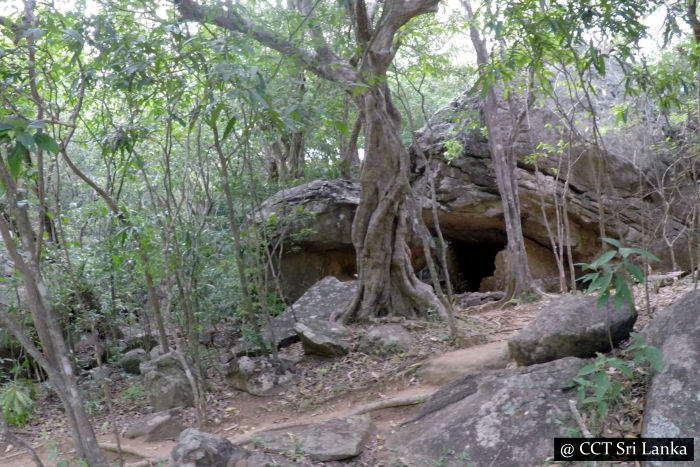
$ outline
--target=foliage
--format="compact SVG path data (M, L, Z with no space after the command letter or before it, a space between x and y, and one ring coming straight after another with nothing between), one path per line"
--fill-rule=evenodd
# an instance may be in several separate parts
M140 384L133 384L128 387L122 391L118 398L118 400L124 403L131 403L143 397L144 393L144 387Z
M573 381L577 387L577 399L584 409L589 409L596 423L600 423L605 417L610 409L620 401L620 396L626 382L642 379L648 375L647 366L656 371L661 371L661 355L656 347L644 345L639 334L632 333L633 342L624 350L629 359L622 359L614 357L608 357L599 352L595 361L581 368Z
M623 304L627 304L634 313L635 306L631 288L635 281L644 283L644 275L640 268L631 262L633 259L641 257L650 261L660 261L657 257L645 250L637 248L624 248L619 241L611 238L603 238L604 242L616 248L608 251L591 263L578 263L577 266L581 266L584 271L590 270L594 272L588 273L577 279L588 284L587 292L599 292L597 306L602 308L609 298L614 290L614 303L618 311Z
M10 426L23 426L34 411L34 405L33 400L36 396L36 392L33 383L25 380L18 380L5 384L0 393L0 407L6 422Z
M446 161L450 164L455 160L461 156L464 149L461 142L453 139L454 140L449 140L444 143L445 152L444 156Z

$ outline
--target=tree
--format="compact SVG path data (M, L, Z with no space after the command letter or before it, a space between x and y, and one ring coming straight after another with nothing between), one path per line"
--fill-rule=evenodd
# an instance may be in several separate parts
M0 233L6 250L22 280L29 311L41 344L40 348L28 339L3 306L0 310L0 319L27 351L45 370L53 387L63 404L78 456L94 466L107 465L85 411L65 339L55 311L51 304L41 266L46 209L44 154L58 152L68 144L74 134L76 121L82 107L86 80L80 76L76 81L76 99L51 106L44 101L43 80L51 82L51 74L61 69L60 59L70 54L80 65L80 52L59 47L41 50L36 43L46 31L38 28L39 20L35 12L36 6L34 0L25 0L22 23L12 25L14 47L8 51L8 62L26 72L26 81L3 64L3 73L9 79L3 84L12 90L3 93L3 99L7 105L0 114L3 118L0 122L0 180L6 202L0 214ZM46 121L56 122L56 126L68 128L59 139L60 144L45 131L49 129ZM34 178L26 173L23 166L33 166L35 161L36 171ZM30 204L39 205L36 220L32 220ZM68 121L60 123L59 114L68 109ZM20 90L27 84L29 88L29 97ZM13 86L16 78L23 86Z
M510 115L510 124L507 130L502 127L502 113L499 109L499 99L496 93L496 84L487 79L485 68L489 63L489 54L484 40L474 24L474 14L469 0L461 0L470 23L470 37L477 55L477 63L481 69L483 90L484 113L488 134L488 141L496 177L497 186L501 197L507 236L506 259L508 267L508 277L506 287L506 298L524 296L536 289L529 267L522 229L520 205L516 172L517 156L515 149L515 141L518 135L520 126L530 102L525 102L525 108L519 111L517 115Z
M409 164L408 155L401 139L401 117L393 102L387 81L387 72L400 45L400 29L416 16L436 11L439 0L400 0L389 2L354 0L346 2L347 12L352 24L356 45L350 52L351 56L345 59L333 51L313 17L313 9L308 1L297 2L312 40L313 50L302 48L249 20L238 6L205 7L190 0L174 0L182 19L216 25L222 28L250 36L261 44L292 59L302 67L322 78L348 87L355 95L355 101L364 120L365 156L361 174L361 198L353 224L353 243L356 250L360 287L354 302L333 317L344 320L361 319L384 314L411 316L424 314L429 308L444 315L443 307L429 286L418 280L412 268L407 238L413 222L418 222L407 207Z

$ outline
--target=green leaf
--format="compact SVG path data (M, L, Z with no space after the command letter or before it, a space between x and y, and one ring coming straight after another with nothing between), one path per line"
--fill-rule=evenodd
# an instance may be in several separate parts
M237 118L233 117L227 122L224 132L222 136L222 140L226 140L230 134L234 127L236 123L236 119Z
M662 358L661 354L657 348L652 346L648 346L644 349L645 357L649 362L651 366L655 371L660 372L663 367L662 362Z
M613 381L612 386L610 392L610 400L616 400L619 395L621 391L621 385L619 381Z
M615 251L609 251L604 253L597 259L591 264L591 268L596 269L602 265L608 263L612 258L616 256L617 252Z
M626 363L620 360L615 358L608 359L608 364L622 373L626 378L632 378L632 372Z
M600 294L596 303L596 307L600 308L604 307L608 300L609 300L610 294L609 290L605 290L604 292Z
M26 128L27 130L34 129L39 129L46 130L47 126L45 122L39 121L34 121L30 123L29 123Z
M642 271L636 266L632 264L626 262L622 264L636 280L641 283L644 282L644 277Z
M598 406L598 414L600 418L604 418L608 411L608 403L605 401L601 401Z
M28 150L32 152L36 150L36 146L32 135L24 131L17 134L16 139L21 144Z
M10 174L15 181L20 172L22 163L26 150L24 146L17 142L14 147L8 158L8 162Z
M622 246L621 244L618 240L611 238L605 237L601 239L607 243L614 246L619 249L623 247Z
M590 374L594 372L598 369L598 367L595 363L591 363L581 368L577 374L577 376L584 376Z
M635 253L640 255L652 261L658 262L661 260L651 253L645 250L638 248L621 248L620 251L624 258L630 254ZM623 253L624 250L624 255Z
M223 108L223 104L222 103L218 103L212 112L211 118L210 121L210 126L214 126L217 124L219 116Z
M608 390L611 383L610 376L606 373L602 371L597 373L595 381L594 394L598 399L602 399L605 394Z
M46 151L54 153L58 153L59 149L59 146L55 140L49 135L45 133L38 133L34 135L34 140L37 146Z
M346 137L349 138L350 134L347 127L344 123L339 121L335 121L334 124L336 128L339 131Z

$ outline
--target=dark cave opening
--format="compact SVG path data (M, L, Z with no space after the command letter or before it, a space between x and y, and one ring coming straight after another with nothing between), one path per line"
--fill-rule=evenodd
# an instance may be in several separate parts
M450 239L448 250L448 268L450 272L450 277L455 293L474 292L479 291L482 279L493 275L495 270L495 262L497 253L505 248L505 242L496 240L482 241L465 241Z

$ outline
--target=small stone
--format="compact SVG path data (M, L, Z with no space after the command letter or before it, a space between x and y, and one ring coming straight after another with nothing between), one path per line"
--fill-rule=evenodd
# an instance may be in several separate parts
M129 438L142 438L144 441L149 442L176 439L184 428L180 421L176 410L166 410L145 416L133 423L124 433L124 437Z
M349 330L341 324L328 321L313 321L315 322L297 323L295 329L302 343L305 353L328 357L333 357L345 355L349 352L350 348L349 340L350 334Z
M359 350L364 353L377 356L384 357L408 351L414 345L414 340L405 328L398 324L385 324L370 329L361 340L359 344Z

